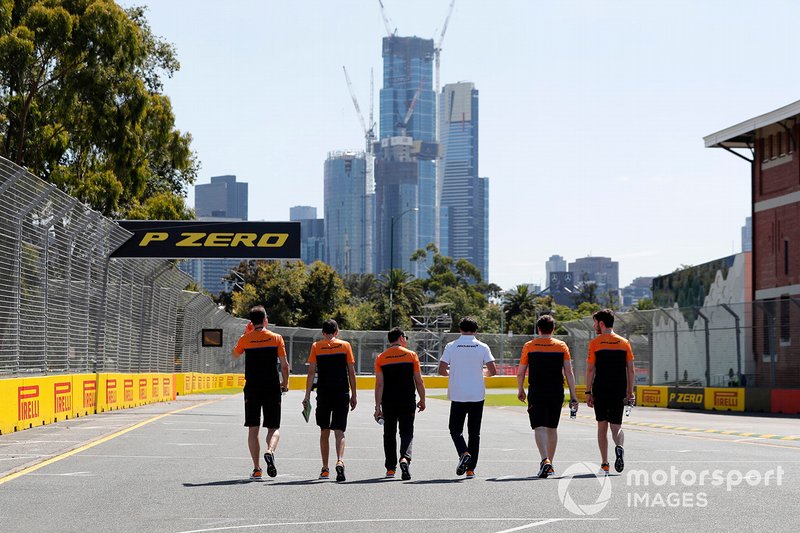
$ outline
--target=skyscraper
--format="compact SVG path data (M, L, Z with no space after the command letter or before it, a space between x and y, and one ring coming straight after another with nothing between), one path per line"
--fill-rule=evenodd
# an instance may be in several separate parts
M551 278L551 274L554 272L567 272L567 262L562 256L558 255L552 255L546 262L546 280L545 285L548 285Z
M236 181L236 175L212 176L209 184L199 184L195 186L195 208L196 216L200 219L209 217L230 219L246 221L248 216L248 184Z
M317 208L310 206L295 206L290 208L290 221L301 223L301 260L306 264L310 264L318 260L325 261L325 249L324 242L325 238L324 227L324 219L317 219Z
M438 147L435 142L435 96L432 84L433 39L390 36L383 38L383 87L380 91L380 140L375 163L375 183L377 223L377 273L389 271L390 265L407 270L416 276L425 275L424 265L409 261L410 255L418 248L424 248L428 243L437 242L436 228L437 210L435 160L438 156Z
M742 252L752 252L752 217L746 217L745 225L741 227Z
M484 281L488 279L488 179L479 177L478 154L478 92L473 83L461 82L445 85L440 96L440 137L442 158L439 164L440 184L440 251L456 259L466 259L480 269Z
M574 276L574 282L576 285L586 281L592 281L596 283L598 296L613 290L619 289L619 263L608 257L590 257L579 258L568 265L569 270Z
M237 182L235 175L212 176L209 184L199 184L195 186L195 212L198 219L205 221L246 221L248 217L248 183ZM222 279L240 264L240 259L194 259L181 264L181 269L193 277L203 289L214 295L218 295L228 289Z
M324 205L325 249L327 261L341 275L373 272L373 257L374 195L367 180L365 152L338 151L329 153L325 162L324 179Z

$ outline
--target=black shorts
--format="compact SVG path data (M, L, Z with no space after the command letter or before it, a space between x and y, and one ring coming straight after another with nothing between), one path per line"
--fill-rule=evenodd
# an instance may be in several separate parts
M622 419L624 407L624 400L625 394L601 394L593 396L596 421L606 421L613 424L622 424Z
M563 394L559 396L541 397L529 397L529 404L528 411L531 427L534 429L538 427L557 428L560 420L564 398Z
M281 393L250 392L245 391L244 395L245 409L245 421L244 425L248 427L256 427L260 425L262 411L263 413L263 427L275 429L280 427L281 417Z
M316 423L322 429L328 429L346 431L348 414L350 409L350 398L349 394L333 396L334 397L317 395L317 403L315 413Z

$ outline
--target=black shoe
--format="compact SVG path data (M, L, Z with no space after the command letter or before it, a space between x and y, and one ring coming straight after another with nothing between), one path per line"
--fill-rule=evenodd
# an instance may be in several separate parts
M275 465L274 454L270 452L265 452L263 457L265 461L266 465L267 474L271 477L276 477L277 473L277 470Z
M546 464L546 459L543 459L540 463L540 468L537 475L538 478L546 478L548 473L548 468L549 464L547 462Z
M399 464L401 471L401 479L404 480L410 480L411 476L408 462L400 462Z
M342 462L338 462L335 468L337 473L336 480L338 482L343 482L346 480L345 473L344 465Z
M614 466L616 471L621 473L624 468L624 450L622 446L615 446L615 454L616 458Z
M466 471L471 458L471 456L468 452L464 452L466 453L462 454L456 469L456 475L460 476L464 474Z

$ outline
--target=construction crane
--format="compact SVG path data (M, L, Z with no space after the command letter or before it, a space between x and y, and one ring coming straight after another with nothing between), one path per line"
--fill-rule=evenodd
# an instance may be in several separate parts
M366 123L362 113L349 76L345 66L342 66L350 95L365 136L366 146L365 150L369 156L372 154L374 139L375 141L375 127L373 111L373 106L374 100L372 94L374 91L374 82L371 73L371 79L370 88L371 92L369 116L369 124Z
M441 89L440 82L440 56L442 49L443 40L447 29L450 18L454 8L455 0L451 0L449 8L443 24L442 29L437 42L434 48L435 72L435 100L436 110L435 133L435 139L438 144L440 141L440 119L442 111L440 108L440 96L439 94Z
M455 0L451 0L451 2L446 16L443 25L439 38L434 48L435 66L436 96L438 97L440 89L440 55L442 48L443 41L448 25L452 13L454 8Z
M422 84L420 84L416 91L407 111L402 121L398 123L399 128L400 126L401 131L400 136L406 136L406 131L408 123L411 118L414 109L417 103L422 90Z
M378 0L381 10L381 15L387 32L387 36L392 37L397 33L397 28L394 26L386 13L385 7L382 0Z

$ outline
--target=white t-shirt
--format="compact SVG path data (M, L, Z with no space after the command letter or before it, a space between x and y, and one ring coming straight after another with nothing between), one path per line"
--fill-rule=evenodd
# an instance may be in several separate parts
M441 360L449 365L448 399L452 401L465 402L473 402L485 400L485 386L483 374L483 365L495 360L487 344L475 339L474 335L461 335L458 339L446 345Z

